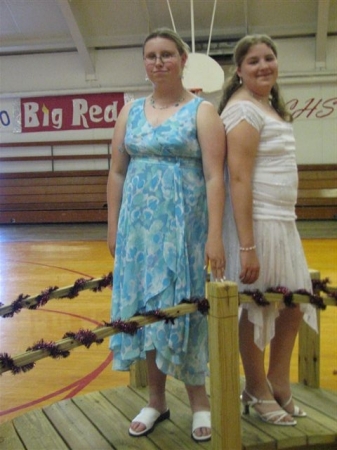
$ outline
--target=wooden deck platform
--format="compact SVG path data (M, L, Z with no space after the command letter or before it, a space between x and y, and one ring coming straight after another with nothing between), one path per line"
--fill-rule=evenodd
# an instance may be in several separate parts
M212 441L205 443L196 443L190 438L191 416L187 396L183 384L169 377L167 384L168 403L171 410L171 418L157 426L148 437L136 438L130 437L127 432L130 421L144 405L147 399L147 388L133 388L126 386L92 393L59 402L45 408L34 410L0 426L0 450L102 450L106 449L127 450L134 449L143 450L172 450L213 449ZM241 418L242 449L261 450L295 449L330 450L337 449L337 392L309 388L300 383L292 386L294 398L299 406L306 410L308 417L298 419L298 424L294 427L282 427L265 424L253 413Z

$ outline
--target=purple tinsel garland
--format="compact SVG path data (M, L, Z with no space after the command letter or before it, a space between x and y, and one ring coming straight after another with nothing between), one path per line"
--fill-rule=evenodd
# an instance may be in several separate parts
M35 299L36 304L28 306L28 309L35 310L40 307L45 305L51 298L51 294L60 288L56 287L50 287L42 291ZM6 318L12 317L21 311L24 307L28 305L27 300L30 296L26 295L20 294L18 298L11 303L12 310L7 314L5 314L1 317ZM66 298L72 299L78 296L80 291L84 289L86 283L93 279L86 279L82 278L75 281L73 286L69 289L68 294L60 297L58 297L63 299ZM97 286L91 289L94 292L101 292L104 287L112 286L112 282L113 278L112 271L108 275L106 275L100 279ZM5 305L0 302L0 307Z
M68 338L73 339L79 342L87 348L88 348L94 343L99 344L103 342L103 339L97 337L93 331L80 329L77 333L71 332L66 332L62 339ZM42 339L31 347L28 347L26 351L44 350L53 358L65 358L69 356L70 352L67 350L60 350L55 342L46 342ZM13 359L6 353L0 353L0 366L11 371L13 374L17 374L21 372L26 372L34 367L36 363L31 363L21 366L16 366ZM139 327L139 324L135 321L129 321L125 322L119 319L108 323L104 323L105 326L114 328L119 332L128 333L126 334L134 335ZM151 316L159 320L163 320L167 323L170 322L174 323L174 318L157 309L141 314L135 314L138 316L150 317ZM209 304L206 298L200 299L194 297L190 300L185 299L180 303L192 303L197 304L199 313L206 314L209 308Z
M322 298L318 295L312 294L303 289L293 292L282 286L267 289L266 293L278 293L283 295L283 301L287 307L294 307L293 294L307 295L311 304L322 310L326 308ZM90 330L80 330L76 333L72 332L67 332L63 338L70 338L79 342L88 349L93 343L100 344L104 340L99 338ZM46 342L42 339L31 347L27 348L27 351L42 350L47 351L52 358L65 358L71 353L67 350L60 350L55 342ZM14 374L31 370L36 365L32 362L22 366L16 366L12 357L6 353L0 353L0 366L11 371ZM103 323L106 327L112 327L118 331L132 335L136 333L140 325L135 321L131 321L125 322L121 320L118 320L107 323ZM314 291L323 291L330 297L337 301L337 291L330 291L327 287L329 279L321 280L312 280L313 288ZM36 304L29 306L29 309L35 309L46 304L50 299L51 294L59 287L50 287L43 291L36 298ZM134 314L137 316L154 317L158 320L163 320L167 323L174 323L174 319L158 309L146 312ZM84 289L85 285L88 280L82 278L74 282L67 295L59 298L75 298ZM180 303L193 303L197 304L199 313L207 314L209 310L209 301L205 298L192 297L190 300L184 299ZM25 306L25 302L30 296L21 294L11 305L12 311L2 317L11 317ZM251 296L258 306L263 306L270 305L263 293L258 290L249 291L247 290L242 293ZM97 292L108 286L112 286L113 275L110 273L100 280L98 285L92 291Z

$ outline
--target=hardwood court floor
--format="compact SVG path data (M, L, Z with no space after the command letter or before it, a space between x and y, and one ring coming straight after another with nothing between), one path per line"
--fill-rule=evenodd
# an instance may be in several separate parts
M97 278L112 270L112 261L105 242L105 228L101 226L63 226L14 227L11 232L10 226L0 227L0 298L2 303L8 304L15 300L21 293L34 295L51 286L70 286L79 278ZM0 424L33 409L38 408L83 394L127 385L129 380L128 373L111 372L111 356L108 349L107 339L100 346L95 344L89 349L81 348L74 350L68 358L59 360L47 358L37 362L34 369L24 374L14 375L6 372L0 378ZM12 356L22 353L30 346L43 338L46 341L58 341L68 331L76 331L82 328L94 329L99 323L110 320L110 309L111 289L106 289L99 293L88 291L81 293L76 299L52 300L44 307L35 311L23 310L13 318L0 319L0 353L7 353ZM337 359L336 355L337 337L337 308L330 307L321 313L321 387L337 391ZM321 271L321 277L329 277L333 286L337 286L337 239L334 234L336 223L334 221L331 239L325 230L322 239L302 239L307 259L310 267ZM297 350L292 358L292 381L297 382Z

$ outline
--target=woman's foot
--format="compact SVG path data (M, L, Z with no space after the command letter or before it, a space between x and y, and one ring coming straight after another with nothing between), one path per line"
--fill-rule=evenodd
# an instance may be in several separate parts
M296 405L294 404L292 395L290 390L290 386L283 388L273 383L268 379L267 380L268 385L275 399L284 410L290 415L294 417L305 417L308 415Z
M209 398L208 398L205 385L185 385L187 391L192 412L193 416L192 433L192 438L197 441L208 440L211 438L210 408Z
M211 418L210 411L200 411L193 413L192 430L192 438L198 442L203 441L207 441L211 439Z
M137 437L145 436L153 431L156 424L170 418L170 413L169 408L162 412L160 412L154 408L146 406L142 409L139 414L135 417L131 423L129 430L130 436Z
M242 404L244 405L244 414L249 414L249 408L253 407L256 412L261 420L267 423L275 425L284 426L293 426L297 423L285 410L280 408L279 404L273 398L269 398L263 399L255 397L245 389L242 394L241 397Z

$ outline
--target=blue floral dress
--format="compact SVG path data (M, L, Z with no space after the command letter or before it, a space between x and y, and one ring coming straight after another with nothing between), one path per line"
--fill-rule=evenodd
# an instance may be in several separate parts
M197 111L202 99L196 98L185 104L163 123L155 127L148 122L144 112L145 98L135 100L128 115L124 146L130 156L130 160L124 186L118 226L113 283L112 320L125 320L137 313L170 307L194 296L205 297L204 251L207 234L207 214L206 191L196 124ZM114 370L127 370L136 359L145 359L145 351L156 349L156 364L162 372L173 376L191 385L203 384L207 370L208 353L207 330L207 318L198 312L175 319L173 324L163 321L143 327L133 336L124 332L111 337L110 348L114 353L113 366Z

